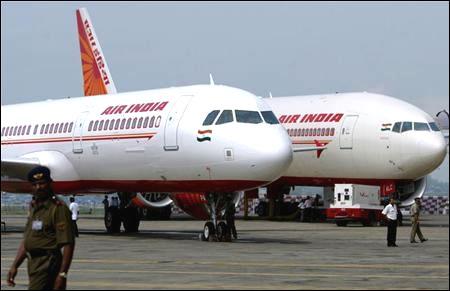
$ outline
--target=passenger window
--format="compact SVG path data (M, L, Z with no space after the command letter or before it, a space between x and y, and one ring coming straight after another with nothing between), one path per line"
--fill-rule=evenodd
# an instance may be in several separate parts
M430 131L430 130L427 123L424 123L414 122L414 130L417 131Z
M277 118L273 112L271 111L262 111L261 113L263 117L265 122L269 124L279 124L279 122Z
M392 130L394 132L400 133L401 125L402 123L400 122L396 122L393 127Z
M434 131L440 131L440 130L436 123L435 122L431 122L430 124L429 122L430 128Z
M232 110L224 110L221 114L216 123L216 125L218 125L226 123L233 122L233 117Z
M412 122L403 122L402 128L401 132L404 132L412 130Z
M255 111L237 110L236 111L236 121L242 123L250 123L255 124L262 123L262 119L259 113L260 112Z
M104 124L103 130L108 130L108 128L110 120L106 120Z
M202 125L206 126L208 125L212 125L213 123L220 111L219 110L215 110L211 112L210 112L205 119Z

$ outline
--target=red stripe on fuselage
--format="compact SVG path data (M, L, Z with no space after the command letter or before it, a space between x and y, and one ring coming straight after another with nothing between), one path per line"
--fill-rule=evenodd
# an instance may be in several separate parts
M359 178L347 178L325 177L296 177L290 176L288 177L282 177L273 183L274 184L294 185L309 186L333 186L336 184L352 184L373 185L377 186L393 182L407 182L412 180L402 179L396 179L398 180L390 179L381 179Z
M115 139L121 139L144 138L152 138L157 133L147 133L143 134L134 134L112 135L105 135L91 136L77 137L73 138L71 137L49 138L28 139L20 140L5 140L1 142L1 145L27 144L43 143L64 142L88 141L106 140Z
M175 181L145 180L84 180L82 181L55 181L52 183L55 193L61 194L84 193L124 192L232 192L247 189L255 188L269 181L235 180L179 180ZM1 190L13 193L31 193L31 186L28 182L14 181L1 181Z

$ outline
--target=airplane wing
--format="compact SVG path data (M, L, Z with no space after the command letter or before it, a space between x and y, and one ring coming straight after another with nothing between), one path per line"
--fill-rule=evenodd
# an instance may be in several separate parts
M27 176L29 171L35 167L41 165L38 159L32 158L33 159L23 158L17 158L13 159L1 159L1 179L4 180L18 179L23 180L27 180Z

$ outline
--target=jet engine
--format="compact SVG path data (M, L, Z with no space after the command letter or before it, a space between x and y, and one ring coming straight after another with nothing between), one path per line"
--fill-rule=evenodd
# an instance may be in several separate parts
M149 193L135 193L134 197L131 198L131 200L132 204L140 208L162 208L168 206L173 202L171 198L170 197L169 193L162 193L153 192Z
M422 178L411 182L401 182L397 184L397 189L399 194L399 198L401 202L400 207L406 207L410 206L414 203L414 199L417 198L421 198L423 195L426 189L427 182L425 177Z

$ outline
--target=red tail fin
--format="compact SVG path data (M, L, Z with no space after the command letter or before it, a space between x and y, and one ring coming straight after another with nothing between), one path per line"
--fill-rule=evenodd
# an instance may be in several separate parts
M92 96L106 94L113 94L117 92L113 81L99 43L93 28L92 23L85 8L79 8L76 13L79 38L84 86L84 92L85 96Z

